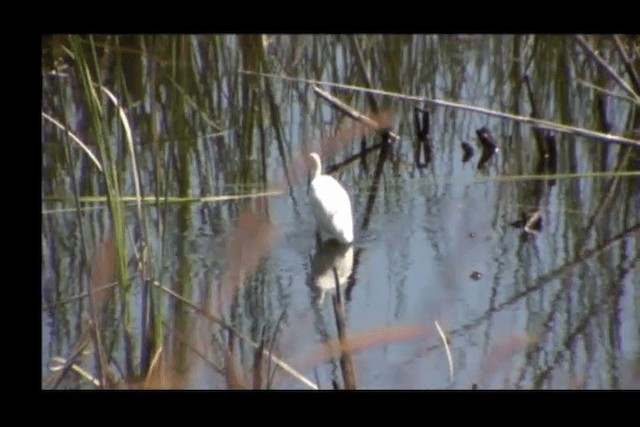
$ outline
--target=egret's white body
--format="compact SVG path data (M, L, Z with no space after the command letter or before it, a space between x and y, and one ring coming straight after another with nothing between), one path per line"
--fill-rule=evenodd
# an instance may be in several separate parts
M350 198L346 191L339 182L330 176L321 174L321 160L317 153L311 153L310 157L312 161L311 172L312 180L310 186L310 202L312 211L319 229L344 244L351 244L353 241L353 219Z

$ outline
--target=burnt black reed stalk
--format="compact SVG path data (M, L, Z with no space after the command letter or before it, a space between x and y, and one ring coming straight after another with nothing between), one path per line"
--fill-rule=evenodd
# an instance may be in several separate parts
M549 155L547 159L547 166L548 170L551 174L555 174L557 171L557 144L555 136L551 132L547 132L545 136L546 147ZM550 185L555 185L555 181L554 179Z
M365 171L369 170L368 169L366 152L367 148L367 143L365 134L361 136L360 147L360 152L358 153L359 159L360 157L360 162Z
M380 149L388 143L383 140L382 142L376 144L366 148L366 143L361 143L361 151L344 159L344 160L338 163L331 164L326 166L325 169L328 174L335 172L352 163L358 160L360 160L365 168L365 170L367 165L366 160L366 156L370 153ZM365 138L363 135L363 139Z
M369 189L367 200L365 206L365 213L363 217L362 227L363 232L367 230L371 219L371 215L375 201L384 164L389 155L390 149L390 145L383 142L379 154L371 185Z
M607 109L607 95L604 94L598 91L595 95L596 106L600 123L600 130L605 133L611 132L612 128L611 122L608 118ZM603 147L607 147L607 145L603 145Z
M414 146L414 155L416 167L420 169L427 167L430 163L432 159L432 150L430 132L430 115L428 110L414 107L414 121L416 137L416 143ZM423 148L424 162L420 162L420 145Z
M365 212L361 228L363 231L367 231L373 210L381 176L384 166L384 164L388 157L391 145L386 140L387 136L383 136L383 141L375 146L369 147L366 152L372 151L375 149L380 148L379 156L377 161L371 186L370 186L365 207ZM345 292L345 297L349 302L351 299L351 294L356 284L356 275L352 273L349 277L347 286ZM358 248L354 253L353 272L357 272L360 262L360 257L362 252L362 248ZM358 154L351 157L357 158Z
M346 325L344 315L344 307L341 295L340 285L337 271L334 265L332 269L336 286L336 295L332 296L333 309L336 321L336 325L338 333L338 339L340 346L340 364L343 377L344 388L346 389L353 390L357 388L353 363L346 334Z
M531 184L533 191L534 201L536 212L540 209L544 197L547 193L547 189L555 185L555 179L551 180L535 180ZM535 174L538 175L542 175L548 172L548 157L539 157L536 167ZM526 231L528 228L529 222L527 222L524 227Z
M263 111L262 102L258 102L258 127L260 138L260 145L261 171L261 177L263 188L263 190L266 190L268 184L267 179L267 172L266 149L267 144L264 126L264 119L265 119Z

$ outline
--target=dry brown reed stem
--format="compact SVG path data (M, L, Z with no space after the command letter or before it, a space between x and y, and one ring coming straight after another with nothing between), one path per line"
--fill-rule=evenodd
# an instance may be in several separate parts
M114 239L111 237L98 243L91 265L91 279L90 283L91 301L91 307L95 312L92 317L98 318L107 301L109 295L101 290L110 288L115 281L115 253L116 251Z
M616 72L607 62L598 55L588 43L584 37L580 35L577 35L573 37L583 49L601 68L609 77L613 80L634 100L636 104L640 103L640 94L634 92L634 91Z
M165 379L164 376L164 363L162 355L163 355L163 348L161 345L157 350L151 362L145 379L144 388L149 389L153 388L153 385L158 383L163 384Z
M98 292L97 289L103 288L115 280L116 262L116 251L114 239L111 237L104 241L99 242L96 248L91 267L91 294L89 307L91 320L91 332L94 343L94 348L99 370L100 382L102 387L106 387L106 371L108 366L107 357L103 349L101 336L102 322L101 316L107 304L108 296L107 292Z
M224 350L225 360L225 365L224 374L226 382L227 389L234 390L247 389L237 362L232 352Z
M131 389L158 390L180 389L185 387L187 383L186 375L173 370L168 367L171 363L166 363L164 349L161 345L156 351L149 366L147 374L143 380L138 382L128 382L127 386Z
M363 332L350 334L350 337L341 343L339 339L329 341L310 351L308 357L304 360L303 365L307 367L312 367L329 360L333 358L338 358L344 352L348 352L352 353L377 346L398 342L405 342L421 338L433 333L433 330L419 324L398 326L374 328Z
M382 131L388 128L387 124L380 123L350 107L330 94L313 85L313 89L316 94L328 102L337 109L355 120L376 131ZM400 138L395 132L388 131L389 138L397 142Z
M259 344L247 337L220 318L209 313L209 312L193 303L175 292L155 282L154 285L160 289L193 309L207 320L220 326L231 332L236 336L256 348ZM282 369L293 377L302 382L306 385L313 389L318 389L317 385L310 381L282 360L277 357L271 352L264 350L264 355L268 357Z
M317 84L366 93L371 93L419 103L428 103L437 106L446 107L479 113L495 117L511 120L561 133L570 134L607 142L625 145L630 145L640 149L640 140L636 140L620 136L607 134L567 125L552 122L545 120L534 119L529 117L505 113L493 110L454 102L409 95L381 90L368 89L354 86L309 79L299 79L275 74L263 73L241 70L240 73L258 75L263 77L274 78L301 83Z

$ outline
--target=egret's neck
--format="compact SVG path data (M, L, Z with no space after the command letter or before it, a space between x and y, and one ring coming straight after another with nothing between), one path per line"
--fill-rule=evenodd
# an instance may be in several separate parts
M316 153L312 153L310 157L311 157L312 161L311 178L312 180L320 176L321 174L321 162L319 157Z

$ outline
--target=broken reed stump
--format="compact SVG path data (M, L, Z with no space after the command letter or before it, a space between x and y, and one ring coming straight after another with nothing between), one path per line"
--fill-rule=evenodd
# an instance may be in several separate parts
M415 163L417 168L424 168L428 166L432 160L433 156L431 143L430 130L430 116L428 110L417 107L414 107L414 122L417 141L414 147L414 153ZM424 158L423 162L420 161L420 145L422 145Z
M469 143L465 141L464 140L461 144L461 149L462 147L463 153L462 162L464 163L471 159L472 155L473 157L474 151L473 146Z
M533 234L537 234L542 231L543 221L543 217L541 212L538 208L534 210L526 211L521 212L521 215L519 219L509 224L515 228L522 229L524 233Z
M316 94L317 95L329 103L335 108L353 119L378 132L385 136L388 136L387 141L391 142L400 141L400 136L393 132L387 127L382 126L376 121L361 113L345 104L341 101L330 94L322 90L315 85L312 85L313 89Z

